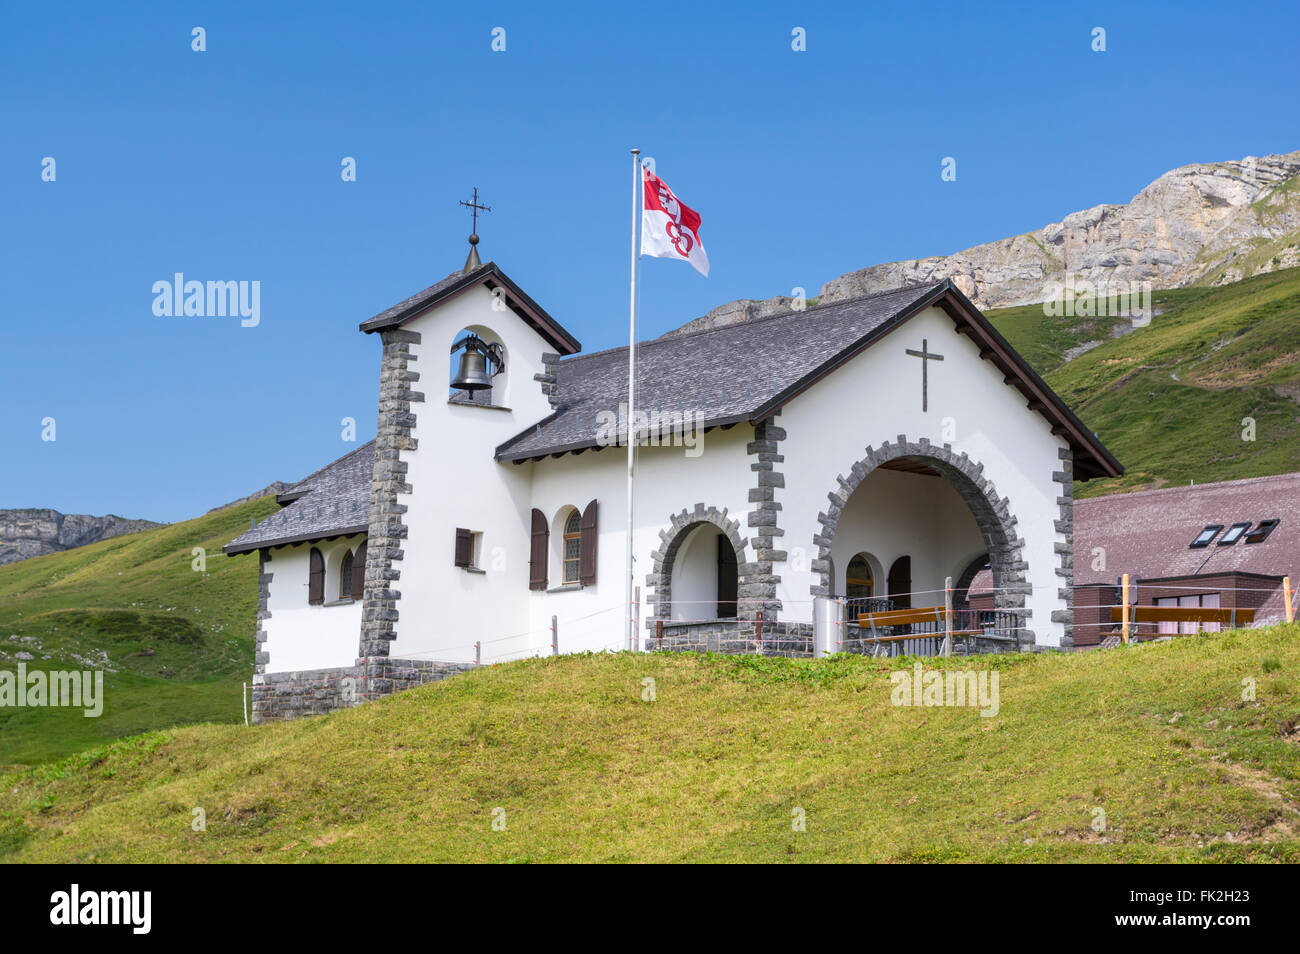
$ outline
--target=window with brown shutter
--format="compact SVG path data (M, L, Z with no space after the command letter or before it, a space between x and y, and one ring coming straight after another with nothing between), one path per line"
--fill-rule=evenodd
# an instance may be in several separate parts
M531 590L546 590L548 582L548 552L549 530L547 519L541 511L534 508L531 513L530 577L529 586Z
M579 581L584 585L593 585L596 581L598 527L597 522L598 508L596 500L591 500L583 512L581 522Z
M469 529L457 528L455 532L455 555L454 560L455 566L465 568L472 566L473 560L473 542L472 533Z
M353 559L351 580L350 584L351 588L350 593L352 599L359 600L363 598L364 591L365 569L367 546L366 542L362 542L358 548Z
M323 556L319 550L313 547L309 554L309 605L321 605L324 601L325 567Z

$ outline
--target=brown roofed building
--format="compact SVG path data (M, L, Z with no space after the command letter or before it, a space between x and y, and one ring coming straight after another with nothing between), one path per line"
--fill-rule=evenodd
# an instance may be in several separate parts
M1256 609L1256 622L1276 622L1284 619L1283 577L1300 580L1300 473L1109 495L1076 501L1074 511L1075 646L1095 646L1119 626L1111 622L1111 607L1118 605L1120 575L1129 574L1132 602L1141 606L1191 606ZM969 590L970 606L979 609L992 607L991 578L986 569L976 576ZM1137 634L1146 639L1196 624L1139 624Z

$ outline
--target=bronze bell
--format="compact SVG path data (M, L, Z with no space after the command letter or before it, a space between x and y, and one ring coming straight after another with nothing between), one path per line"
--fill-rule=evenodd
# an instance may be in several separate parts
M458 373L451 384L451 388L469 391L477 391L491 388L492 384L486 368L485 355L471 347L465 349L461 355Z

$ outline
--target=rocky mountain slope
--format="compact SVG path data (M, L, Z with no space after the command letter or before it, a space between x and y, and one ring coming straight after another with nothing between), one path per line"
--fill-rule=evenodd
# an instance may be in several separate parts
M1124 205L1102 205L1067 215L1063 220L1037 230L948 255L876 265L835 278L821 287L818 304L839 301L884 289L950 278L982 310L1041 302L1052 296L1051 283L1088 281L1094 283L1150 282L1155 290L1230 283L1246 277L1300 265L1300 156L1299 152L1180 167L1162 175ZM766 300L739 300L720 306L668 335L725 325L789 309L792 299L780 297Z
M50 509L0 509L0 565L63 551L120 535L157 527L161 524L152 521L127 519L113 515L99 517L87 515L69 515Z

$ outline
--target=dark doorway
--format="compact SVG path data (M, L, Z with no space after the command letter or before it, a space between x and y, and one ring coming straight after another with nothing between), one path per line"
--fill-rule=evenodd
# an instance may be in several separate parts
M911 591L912 581L911 577L910 556L902 556L895 560L889 570L887 580L888 596L891 600L895 609L911 609Z
M717 618L735 618L737 614L738 570L735 554L731 542L725 534L719 533L717 537Z

